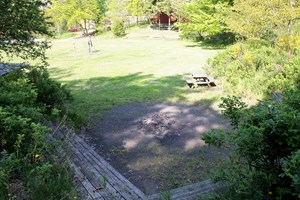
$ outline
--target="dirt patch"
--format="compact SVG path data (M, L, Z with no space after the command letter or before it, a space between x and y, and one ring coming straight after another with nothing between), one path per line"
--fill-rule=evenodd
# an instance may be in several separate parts
M163 190L171 189L207 179L211 168L220 164L222 160L227 157L227 151L219 148L208 147L200 137L203 133L213 128L230 128L229 123L218 113L208 106L177 104L149 103L134 103L120 106L107 113L100 119L94 119L92 127L85 132L84 139L115 168L134 184L147 194L153 194Z
M170 139L170 138L180 136L179 132L175 130L172 130L172 125L176 123L175 120L170 118L167 114L163 113L156 113L145 118L141 121L139 123L139 129L138 133L142 135L145 134L152 136L157 139L159 140Z

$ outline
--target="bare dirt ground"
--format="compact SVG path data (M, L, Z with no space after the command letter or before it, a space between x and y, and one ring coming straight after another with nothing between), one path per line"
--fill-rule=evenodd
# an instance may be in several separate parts
M230 128L229 123L218 113L209 106L204 105L167 104L159 103L134 103L120 106L106 113L102 118L97 118L93 120L93 124L83 135L84 139L102 156L115 168L134 184L147 194L153 194L161 191L179 187L207 179L212 168L221 164L223 159L227 157L228 151L221 148L208 147L200 137L203 133L213 128Z

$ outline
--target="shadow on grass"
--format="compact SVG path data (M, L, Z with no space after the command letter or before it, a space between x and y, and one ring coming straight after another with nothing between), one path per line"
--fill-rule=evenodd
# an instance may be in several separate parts
M195 42L195 43L191 45L187 45L184 47L192 47L190 48L197 47L201 47L202 49L209 50L213 50L220 49L218 50L224 49L229 45L231 44L223 44L222 41L218 42L214 41L203 40L201 41Z
M200 93L211 89L206 87L201 87L194 89L189 88L181 75L170 76L157 78L150 74L135 73L124 76L106 77L94 77L96 78L74 80L65 82L68 88L70 88L74 97L73 105L76 110L86 117L92 116L96 114L101 114L105 111L109 110L116 106L133 102L147 102L151 101L160 102L166 102L171 101L182 102L186 101L187 95ZM61 78L67 75L68 72L59 71L54 74L54 76L58 74ZM217 100L218 99L212 99L210 103Z
M205 100L189 104L185 102L190 94L200 95L214 89L201 87L194 89L189 88L181 75L161 77L156 77L151 74L134 73L125 76L103 77L97 77L88 79L67 81L66 85L71 89L74 96L74 105L83 115L92 116L92 122L86 133L90 137L89 141L98 153L106 158L114 167L128 178L137 186L148 194L152 194L161 190L170 189L207 179L210 169L219 163L218 158L226 156L226 151L207 147L201 138L202 134L210 129L227 127L228 123L210 105L218 99L204 94ZM162 121L161 125L151 124L144 124L145 120L157 120ZM100 118L96 113L103 113ZM171 103L173 100L180 103Z
M194 38L195 43L191 45L186 45L186 47L200 47L204 49L213 49L211 50L220 49L225 49L226 47L235 43L235 38L234 34L230 33L225 33L223 34L219 34L221 35L202 37L196 36L192 36L190 37Z
M74 73L73 74L72 70L68 70L58 67L54 67L56 68L49 68L47 69L50 74L53 75L54 78L58 80L72 76Z

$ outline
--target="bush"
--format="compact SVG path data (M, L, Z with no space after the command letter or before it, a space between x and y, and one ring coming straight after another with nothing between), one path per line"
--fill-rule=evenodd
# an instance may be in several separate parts
M234 150L229 160L222 169L216 170L213 175L213 180L226 182L227 188L225 199L286 199L295 200L300 197L300 186L299 175L300 158L299 154L300 148L300 109L299 102L300 96L299 89L285 93L284 101L280 104L270 101L262 101L256 106L249 108L239 107L240 103L231 103L234 102L241 102L235 98L227 100L231 98L223 98L223 104L225 109L224 113L228 113L226 116L236 123L233 131L226 135L226 141L230 141ZM216 141L212 141L212 137L204 137L203 139L210 144L220 146L220 142L225 140L218 139L225 137L223 132L219 137L215 131L213 135Z
M220 53L215 57L209 61L209 65L206 69L210 75L215 77L222 81L223 88L225 92L230 94L249 98L253 97L255 98L270 94L277 91L281 91L285 87L287 83L293 85L295 84L295 77L300 75L296 67L299 63L299 56L295 55L287 58L286 54L279 49L276 49L268 44L254 44L249 42L247 43L238 43ZM295 74L292 77L291 72Z
M125 32L126 28L125 27L124 22L120 21L121 20L116 20L112 25L112 31L114 35L114 36L118 37L122 37L125 36Z
M66 168L62 162L57 163L53 150L58 148L49 140L51 131L45 124L51 119L56 119L65 114L65 104L71 99L70 92L64 87L50 78L46 70L42 68L33 68L26 71L15 71L0 77L0 132L1 130L0 139L0 199L25 199L19 195L24 192L33 199L52 199L71 198L74 196L72 186L72 182ZM22 185L23 189L21 191L13 189L13 185Z

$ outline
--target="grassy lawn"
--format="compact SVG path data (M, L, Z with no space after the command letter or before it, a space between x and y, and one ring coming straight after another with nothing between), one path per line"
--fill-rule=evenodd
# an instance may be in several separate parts
M222 162L218 159L224 155L223 150L212 150L200 142L201 131L212 128L218 123L223 124L216 115L215 108L222 93L221 84L214 88L202 87L194 89L189 88L183 78L193 72L202 71L208 59L216 55L217 50L211 50L203 49L189 41L179 40L179 32L160 31L148 29L132 28L124 38L115 38L108 34L92 38L93 44L93 54L88 54L88 38L54 40L52 47L47 53L50 65L49 69L51 76L64 84L71 89L74 97L73 107L84 117L89 118L97 115L101 116L105 111L111 110L112 116L104 119L95 117L95 124L88 134L94 140L90 143L97 144L96 148L104 155L109 157L112 165L122 172L126 172L127 176L149 194L159 191L166 190L207 179L210 170L213 166L217 166ZM119 105L135 102L150 102L170 102L188 104L209 104L200 109L205 112L194 113L184 106L178 106L175 110L187 111L186 118L193 118L193 122L180 117L181 113L176 113L175 124L173 129L182 132L182 136L165 140L171 143L163 143L155 138L150 142L135 128L139 126L132 122L136 119L145 118L151 113L160 113L164 110L149 106L149 111L136 105L116 113L111 109ZM133 142L136 146L132 149L124 149L127 143ZM184 150L190 143L194 147ZM168 115L173 116L170 109ZM126 130L131 130L127 134ZM97 130L106 130L102 132ZM109 124L105 124L108 120Z
M212 57L218 52L215 50L204 50L190 42L179 40L178 32L160 31L148 29L133 28L128 33L125 38L115 38L109 34L93 37L93 54L88 54L88 38L55 40L52 43L52 47L47 53L50 65L49 70L52 77L65 84L71 89L74 96L74 108L85 117L90 117L96 114L100 114L108 110L117 105L133 102L153 101L174 102L183 102L192 103L200 101L210 101L215 100L218 95L218 89L210 89L204 88L190 89L185 83L183 79L184 76L196 71L201 71L208 58Z

